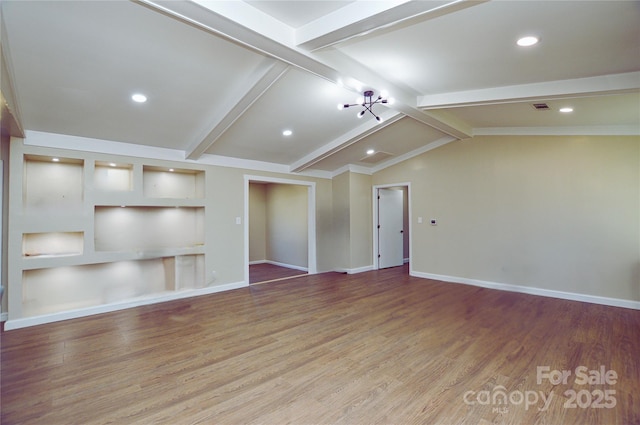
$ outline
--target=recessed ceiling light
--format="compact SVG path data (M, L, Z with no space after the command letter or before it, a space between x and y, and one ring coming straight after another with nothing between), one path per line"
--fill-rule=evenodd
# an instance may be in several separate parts
M525 47L533 46L539 42L538 38L534 36L526 36L519 39L518 38L517 44L518 46Z
M563 113L568 113L573 112L573 108L571 107L563 107L558 110Z
M174 169L173 168L169 168L168 172L169 171L170 172L174 172Z
M137 94L133 94L131 98L132 98L133 101L139 103L143 103L147 101L147 97L144 94L136 93Z
M61 160L58 158L52 158L52 161L54 162L58 162Z
M375 150L373 149L368 149L366 152L367 155L373 155L375 152Z
M291 136L292 134L292 130L287 129L282 132L282 134L285 136Z
M112 167L116 167L117 164L115 163L110 163L109 166Z

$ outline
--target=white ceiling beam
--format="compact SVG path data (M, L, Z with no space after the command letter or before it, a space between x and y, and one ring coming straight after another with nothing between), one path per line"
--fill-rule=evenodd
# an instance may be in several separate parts
M398 22L398 17L406 16L407 12L400 14L400 5L406 9L407 4L416 3L428 3L426 2L411 2L407 0L393 0L384 2L378 1L364 1L360 0L351 3L309 23L295 30L295 41L297 46L309 51L316 50L373 30L382 25ZM422 9L428 6L422 6L418 9ZM436 3L445 3L441 0Z
M156 0L132 0L138 3L171 17L222 37L252 50L287 63L337 84L354 78L350 75L340 72L326 63L298 49L294 46L288 46L246 27L239 23L208 8L211 3L200 0L201 4L190 1L182 1L160 2ZM415 107L416 101L415 96L402 95L406 90L395 87L392 83L384 82L380 87L384 87L396 97L397 101L393 108L445 133L460 139L471 137L471 128L455 126L450 122L440 121L436 115L423 112Z
M220 105L228 109L217 114L211 125L211 130L200 140L192 144L187 150L185 154L186 159L196 160L211 147L234 122L277 81L281 78L289 67L288 65L282 62L267 59L250 77L249 79L244 81L242 92L236 93L233 97L220 101Z
M543 99L571 98L631 92L640 90L640 71L628 73L564 80L518 85L498 87L483 89L419 96L417 107L423 109L434 109L512 103Z
M372 120L367 121L356 128L350 131L338 138L307 155L290 165L290 172L300 172L308 168L326 158L371 135L377 132L403 118L403 114L390 110L381 113L382 123Z
M264 35L271 39L286 45L293 45L295 42L295 30L272 16L252 6L244 1L196 0L191 1L202 6L222 16L224 16L239 24L256 32Z
M228 40L265 56L277 59L333 82L338 82L340 75L338 71L313 58L304 52L298 50L247 27L207 7L218 2L200 1L200 4L192 1L131 0L137 3L163 14Z
M295 30L295 39L298 46L309 51L321 49L355 37L386 29L401 23L407 25L421 20L431 19L461 10L468 7L482 3L489 0L421 1L398 0L382 2L374 2L366 0L360 0L350 4Z

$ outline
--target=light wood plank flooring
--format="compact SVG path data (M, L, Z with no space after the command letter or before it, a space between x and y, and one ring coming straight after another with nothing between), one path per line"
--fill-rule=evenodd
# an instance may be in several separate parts
M546 298L413 278L402 267L352 275L332 273L307 276L216 294L1 333L1 424L502 424L640 424L640 311ZM575 368L599 369L601 365L618 373L615 384L578 384ZM566 383L537 382L537 366L573 371ZM600 392L608 394L602 408L591 407ZM505 405L491 399L502 390L507 396ZM575 408L571 407L571 389L579 395ZM542 396L551 400L545 411Z

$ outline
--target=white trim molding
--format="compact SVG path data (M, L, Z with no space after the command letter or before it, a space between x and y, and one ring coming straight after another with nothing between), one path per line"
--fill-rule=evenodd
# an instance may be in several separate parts
M372 254L373 270L379 269L379 264L378 253L379 249L378 242L378 201L378 190L381 189L395 187L407 187L407 195L408 219L409 227L407 231L409 235L409 256L408 260L403 257L403 263L411 263L411 258L413 250L412 239L412 201L411 182L401 182L403 183L386 184L376 185L372 186L372 219L373 217L372 226L373 243L372 246L373 250Z
M290 269L298 270L306 272L308 272L309 268L295 265L278 262L269 260L265 260L260 263L265 263ZM252 264L254 263L249 263Z
M636 125L613 125L609 126L601 126L547 127L489 127L473 128L473 136L570 136L631 136L640 135L640 126Z
M521 293L582 302L640 310L640 301L612 298L578 293L566 292L534 287L502 283L459 277L413 271L409 271L411 276L451 283L457 283L504 291Z
M249 283L249 184L252 182L258 182L282 184L298 185L307 187L307 204L308 210L307 214L308 248L308 269L306 271L310 274L317 274L317 253L316 242L317 238L316 231L316 183L310 181L278 178L274 177L244 174L244 256L245 282Z
M372 265L368 265L370 266L366 266L355 268L338 268L334 270L334 271L338 273L355 274L366 272L374 270L374 266Z

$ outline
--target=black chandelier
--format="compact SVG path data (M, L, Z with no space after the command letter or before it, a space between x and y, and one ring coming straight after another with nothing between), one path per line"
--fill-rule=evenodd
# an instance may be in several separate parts
M350 104L339 104L338 109L343 109L348 108L354 106L362 106L364 109L357 114L357 117L360 118L368 111L375 117L378 122L382 122L381 118L373 112L372 107L378 103L385 104L389 103L389 100L380 95L374 100L374 91L368 90L363 93L362 103L358 99L358 103Z

